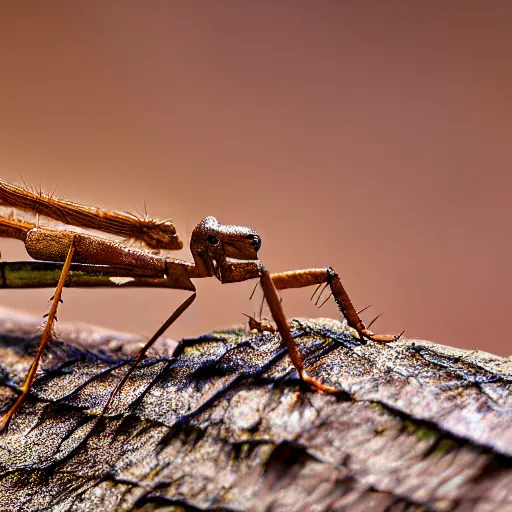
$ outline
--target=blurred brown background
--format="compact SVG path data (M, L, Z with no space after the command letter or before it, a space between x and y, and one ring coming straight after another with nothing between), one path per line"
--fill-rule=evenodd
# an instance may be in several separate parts
M3 3L0 9L0 176L8 180L57 191L55 195L107 208L134 211L147 203L150 215L173 219L185 241L198 220L210 213L224 223L245 224L258 230L263 239L261 259L271 271L330 265L339 271L356 307L375 305L364 318L385 311L374 330L397 333L406 327L408 336L504 354L512 353L510 335L512 209L510 205L512 112L512 2L333 2L176 2L155 0L151 2L41 2ZM66 290L60 320L82 320L150 335L186 295L182 292L156 290ZM168 333L173 337L189 336L244 321L242 314L258 310L258 301L248 301L253 282L223 286L213 279L198 281L198 301ZM338 316L332 301L318 312L309 301L312 289L283 292L287 315ZM52 291L2 291L1 304L22 307L42 316ZM26 259L21 243L4 240L1 245L3 259Z

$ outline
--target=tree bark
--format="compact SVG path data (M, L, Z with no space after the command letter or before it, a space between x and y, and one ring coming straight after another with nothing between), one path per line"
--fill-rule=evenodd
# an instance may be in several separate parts
M366 510L399 511L411 510L468 511L512 510L512 367L509 360L483 352L456 349L425 341L403 339L392 344L361 343L338 321L294 319L293 334L313 376L340 390L334 396L313 391L300 381L277 334L233 329L179 342L163 344L166 350L145 360L124 387L106 416L101 414L104 403L129 366L129 355L141 342L134 336L80 326L60 329L60 341L53 343L29 398L0 437L0 510L36 511L143 510L316 511ZM0 315L0 400L4 412L11 404L28 370L38 339L38 322L4 310Z

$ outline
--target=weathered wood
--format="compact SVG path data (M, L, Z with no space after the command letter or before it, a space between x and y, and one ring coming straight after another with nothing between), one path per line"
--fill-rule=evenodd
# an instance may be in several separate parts
M85 328L61 330L62 343L54 343L30 398L0 436L0 510L206 510L296 511L361 510L512 511L512 362L484 352L459 350L420 340L402 340L391 344L361 343L336 320L293 320L293 331L312 375L341 390L336 396L311 391L299 381L277 334L231 330L181 342L173 353L145 360L115 401L107 418L100 414L106 398L127 369L127 356L111 349L137 340L133 337ZM38 336L33 321L6 314L0 317L0 397L6 409L26 373Z

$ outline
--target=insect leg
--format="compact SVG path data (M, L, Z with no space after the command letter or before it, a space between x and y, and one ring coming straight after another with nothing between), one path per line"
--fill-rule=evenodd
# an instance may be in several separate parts
M292 337L288 323L271 276L266 269L262 266L260 278L260 283L262 288L270 310L279 332L287 348L291 360L298 372L300 377L307 383L317 390L332 393L340 392L338 389L325 385L316 379L310 376L304 367L304 360L295 342Z
M373 341L380 342L390 342L395 341L401 336L379 335L374 333L366 327L352 303L342 284L338 274L330 267L318 269L310 269L291 271L281 273L271 274L271 278L274 285L277 290L293 288L298 288L325 283L329 285L335 300L341 312L346 319L349 326L355 329L361 338L366 338Z
M24 401L31 388L37 372L39 362L46 347L52 338L53 327L59 303L61 300L62 291L67 279L75 249L75 240L73 239L69 248L59 279L52 301L38 349L21 390L22 392L12 407L4 415L0 420L0 432L6 427L10 419L15 413Z
M149 349L182 314L193 302L196 297L196 293L194 293L186 299L163 324L151 338L142 348L137 354L129 369L110 395L103 409L103 414L105 414L110 406L114 398L119 392L130 376L135 370Z

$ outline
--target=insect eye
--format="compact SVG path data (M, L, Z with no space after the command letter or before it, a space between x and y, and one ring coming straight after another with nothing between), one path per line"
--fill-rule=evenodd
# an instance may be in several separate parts
M212 245L217 245L219 242L219 240L217 236L212 234L209 234L207 238L208 243Z
M252 240L254 240L255 236L254 234L249 234L245 236L247 237L245 238Z

